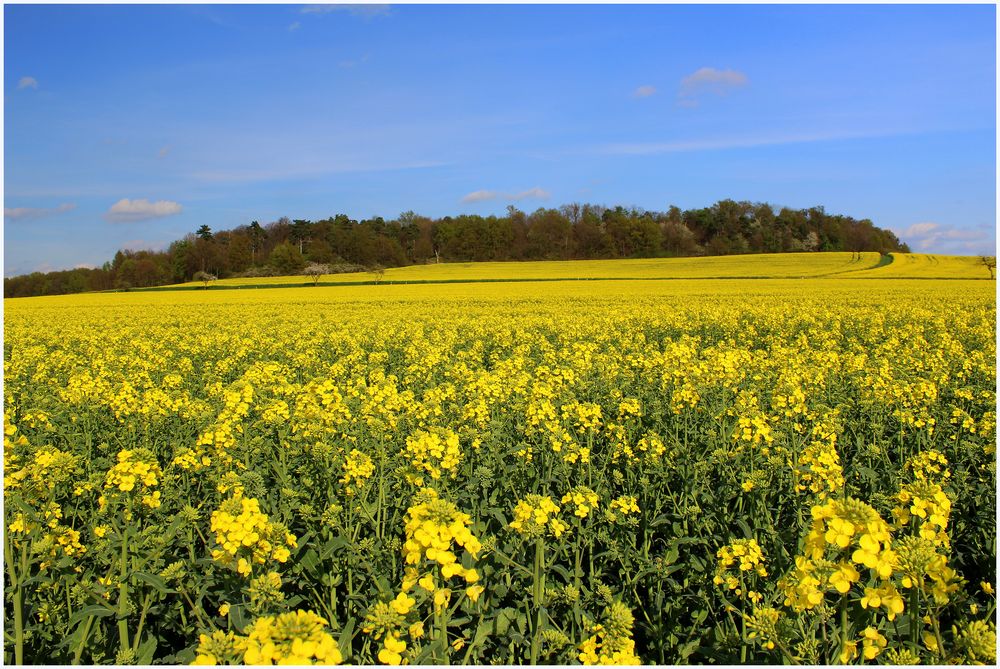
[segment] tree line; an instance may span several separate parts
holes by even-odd
[[[433,219],[408,211],[387,222],[381,216],[357,221],[342,213],[317,221],[283,218],[262,226],[257,220],[230,230],[214,231],[206,225],[171,244],[165,251],[121,250],[100,268],[35,273],[4,279],[4,296],[13,297],[149,287],[189,281],[198,273],[220,277],[294,275],[310,263],[328,264],[336,268],[391,267],[432,262],[499,261],[638,258],[823,251],[909,252],[892,231],[876,227],[870,220],[826,213],[822,206],[806,209],[776,208],[766,203],[724,200],[705,208],[685,210],[672,206],[665,212],[577,203],[527,213],[510,205],[503,216],[458,215]]]

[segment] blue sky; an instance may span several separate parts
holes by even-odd
[[[692,209],[729,197],[802,208],[818,205],[895,230],[916,251],[968,254],[994,253],[996,221],[996,23],[994,6],[303,6],[6,6],[4,12],[4,275],[103,263],[119,248],[159,248],[206,223],[215,230],[283,217],[316,219],[342,212],[357,218],[413,211],[426,215],[502,213],[509,203],[527,211],[576,201],[664,210],[671,204]]]

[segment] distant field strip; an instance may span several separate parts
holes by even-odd
[[[989,272],[977,256],[953,256],[922,254],[893,253],[891,263],[865,270],[850,273],[846,278],[905,278],[989,279]]]
[[[828,276],[846,272],[867,270],[876,267],[881,257],[875,252],[858,254],[845,253],[803,253],[656,259],[457,263],[421,265],[387,269],[381,281],[386,283],[403,282],[470,282],[503,281],[646,279],[775,278],[794,278]],[[225,279],[212,283],[218,287],[299,285],[311,281],[300,275],[294,276]],[[324,275],[320,284],[371,283],[374,279],[374,274],[362,272]],[[201,288],[201,282],[187,282],[169,288]]]

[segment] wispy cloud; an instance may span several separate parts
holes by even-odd
[[[774,134],[755,136],[712,138],[658,142],[615,143],[598,146],[591,152],[606,155],[642,155],[749,148],[829,141],[885,137],[909,134],[905,131],[878,131],[800,133]]]
[[[502,200],[515,201],[527,199],[548,199],[551,194],[540,187],[536,187],[517,193],[507,193],[489,190],[480,190],[469,193],[460,199],[461,203],[472,203],[496,200]]]
[[[74,203],[65,203],[53,208],[35,208],[25,207],[4,209],[4,218],[12,221],[21,220],[33,220],[47,217],[74,210],[78,206]]]
[[[355,67],[368,61],[370,55],[366,53],[359,58],[353,59],[348,59],[337,62],[339,67],[347,69]]]
[[[710,67],[703,67],[681,80],[678,96],[678,102],[683,106],[697,106],[701,98],[706,94],[721,96],[728,94],[731,90],[744,86],[749,82],[748,77],[743,73],[732,69],[720,70]]]
[[[996,229],[992,226],[983,224],[973,227],[959,227],[931,222],[919,222],[909,226],[906,230],[898,233],[902,240],[910,245],[915,252],[966,255],[994,255],[996,251]]]
[[[293,32],[297,30],[301,27],[301,23],[299,21],[295,21],[289,25],[287,29],[289,32]]]
[[[194,179],[207,183],[246,183],[270,181],[284,181],[303,178],[313,178],[331,174],[356,173],[435,168],[450,164],[442,161],[406,161],[397,163],[363,165],[355,162],[349,164],[330,164],[300,165],[283,169],[226,169],[196,172],[189,175]]]
[[[112,205],[108,212],[104,216],[107,221],[115,223],[133,222],[179,214],[182,210],[182,206],[176,202],[163,200],[152,202],[144,198],[131,200],[125,197]]]
[[[38,88],[38,81],[33,77],[28,76],[24,76],[18,81],[17,90],[29,88],[36,89]]]
[[[121,249],[129,251],[140,251],[144,250],[153,251],[162,251],[167,247],[167,243],[162,241],[151,241],[140,239],[135,239],[131,240],[127,240],[121,244]]]
[[[305,14],[326,14],[336,12],[345,12],[358,17],[368,19],[391,15],[392,11],[391,5],[387,4],[311,4],[303,7],[301,12]]]
[[[638,98],[643,98],[653,96],[656,92],[656,88],[651,85],[642,85],[635,89],[633,93],[633,97]]]

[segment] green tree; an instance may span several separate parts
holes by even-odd
[[[285,242],[275,247],[270,256],[269,263],[282,275],[293,275],[299,272],[305,266],[305,259],[296,247],[289,243]]]

